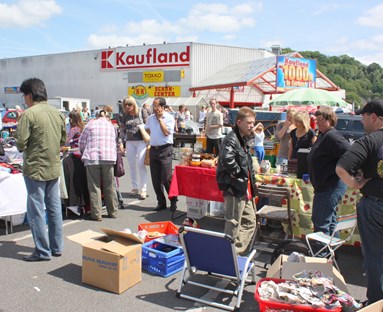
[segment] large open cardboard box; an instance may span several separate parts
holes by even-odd
[[[293,275],[302,271],[307,270],[312,270],[319,271],[329,277],[332,277],[335,285],[344,292],[348,293],[347,286],[343,277],[333,266],[327,259],[314,257],[305,257],[305,263],[299,262],[287,262],[288,256],[286,255],[280,255],[277,259],[271,266],[268,270],[266,277],[278,278],[287,279],[292,279]]]
[[[142,242],[134,235],[109,229],[101,228],[105,234],[89,230],[70,236],[67,238],[82,245],[82,282],[100,288],[119,294],[141,281],[141,266]]]
[[[358,312],[382,312],[383,310],[383,300],[378,301],[364,308],[359,310]]]

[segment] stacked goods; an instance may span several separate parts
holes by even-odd
[[[290,159],[288,162],[287,167],[288,167],[287,169],[288,173],[297,173],[297,168],[298,170],[297,163],[297,159]]]
[[[191,157],[193,152],[193,149],[189,147],[181,147],[179,151],[179,165],[184,165],[186,166],[190,164]]]
[[[200,166],[201,164],[201,159],[199,154],[192,154],[192,160],[190,162],[190,166]]]
[[[214,154],[204,153],[199,154],[195,153],[192,155],[192,159],[190,163],[191,166],[198,166],[206,168],[213,168],[217,166],[217,163],[218,159]]]

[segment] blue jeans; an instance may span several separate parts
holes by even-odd
[[[28,194],[27,203],[27,216],[29,225],[31,230],[35,245],[35,253],[42,258],[50,258],[52,252],[61,253],[63,249],[63,236],[62,231],[63,227],[63,223],[61,207],[61,203],[59,195],[59,185],[58,178],[50,181],[37,181],[24,176],[25,183]],[[48,233],[46,229],[46,218],[45,213],[47,213],[48,223]]]
[[[336,209],[339,202],[342,198],[346,191],[347,187],[340,179],[339,181],[332,190],[327,191],[323,192],[315,192],[313,200],[312,217],[312,221],[314,225],[314,232],[320,231],[328,235],[332,235],[333,232],[337,223],[336,218]]]
[[[364,264],[367,276],[367,295],[368,303],[371,304],[382,299],[383,299],[383,200],[377,201],[376,199],[363,197],[357,205],[358,226],[360,234],[364,259]]]
[[[264,160],[265,154],[264,146],[254,146],[254,148],[255,156],[256,156],[259,163],[260,165],[261,163],[261,161]]]

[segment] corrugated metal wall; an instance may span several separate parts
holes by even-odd
[[[186,45],[191,45],[190,66],[163,68],[144,68],[125,70],[118,70],[102,71],[100,67],[101,61],[101,50],[86,51],[17,58],[4,59],[0,60],[0,102],[12,107],[23,104],[22,94],[4,94],[5,87],[19,87],[24,78],[37,77],[45,82],[49,98],[58,96],[65,97],[90,99],[91,108],[102,105],[113,105],[117,110],[117,101],[127,96],[129,86],[137,85],[137,83],[129,83],[129,74],[147,71],[166,70],[184,70],[184,76],[181,81],[167,82],[172,86],[181,86],[181,97],[188,97],[193,94],[188,90],[194,84],[205,79],[211,75],[231,64],[247,61],[272,55],[264,50],[195,43],[171,43],[161,46],[161,50],[166,49],[170,52],[175,46]],[[165,81],[161,83],[148,83],[145,85],[165,85]],[[150,47],[158,47],[160,45],[154,45]],[[134,47],[127,47],[126,50]]]
[[[192,62],[192,79],[191,83],[193,87],[196,83],[204,80],[218,71],[223,69],[229,65],[271,56],[274,55],[267,51],[262,49],[254,49],[235,47],[212,45],[208,44],[192,43],[191,64]]]

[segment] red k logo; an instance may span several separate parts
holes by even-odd
[[[114,67],[114,66],[109,60],[114,51],[115,50],[110,50],[106,51],[102,51],[101,56],[101,69],[113,69]]]

